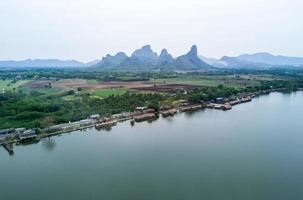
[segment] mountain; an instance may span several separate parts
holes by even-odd
[[[86,64],[75,60],[67,60],[49,59],[26,59],[28,60],[18,61],[12,61],[14,60],[6,61],[0,61],[0,67],[83,67],[87,66]]]
[[[96,66],[105,68],[109,68],[109,69],[114,67],[118,67],[121,63],[127,59],[129,57],[123,52],[118,52],[116,55],[112,56],[108,54],[104,57],[102,59],[99,63],[95,63]]]
[[[175,71],[176,70],[194,70],[207,69],[212,68],[212,66],[208,64],[207,64],[200,59],[198,55],[197,47],[198,46],[194,45],[190,48],[192,49],[185,55],[178,57],[174,62]]]
[[[140,49],[135,50],[130,57],[136,59],[140,62],[147,63],[156,63],[158,61],[158,57],[157,53],[153,52],[150,45],[145,45],[147,46],[144,46]]]
[[[92,61],[84,64],[87,66],[91,66],[95,65],[101,61],[100,59],[97,59]]]
[[[247,61],[240,60],[238,57],[231,57],[225,56],[215,62],[213,65],[220,68],[251,68],[256,69],[263,68],[266,66],[263,64],[255,63]]]
[[[170,55],[166,49],[163,49],[160,54],[159,57],[159,65],[162,70],[173,70],[174,62],[173,56],[171,54]]]
[[[67,60],[49,59],[26,59],[28,60],[16,61],[12,60],[8,61],[0,61],[0,67],[80,67],[85,66],[85,64],[77,61],[75,60]]]
[[[217,59],[213,58],[211,58],[203,56],[200,55],[199,58],[206,63],[210,65],[212,65],[216,63],[217,61]]]
[[[146,45],[141,48],[136,50],[132,53],[130,57],[123,53],[118,53],[117,55],[113,56],[108,55],[102,58],[101,62],[97,63],[94,67],[102,70],[106,69],[125,70],[177,70],[183,71],[194,70],[208,69],[212,67],[201,60],[198,56],[197,50],[197,46],[193,45],[191,49],[187,54],[174,59],[172,55],[165,49],[162,50],[159,56],[156,52],[153,51],[150,45]]]
[[[202,58],[205,62],[219,68],[245,68],[258,69],[279,68],[299,67],[303,67],[303,58],[298,57],[278,56],[273,55],[269,53],[256,53],[254,54],[243,54],[239,56],[235,57],[223,56],[221,59],[215,60],[203,57]]]
[[[160,54],[159,59],[159,61],[161,65],[165,65],[168,64],[173,63],[174,60],[172,55],[168,53],[169,52],[165,49],[163,49]]]
[[[159,58],[157,54],[158,53],[153,52],[150,45],[145,45],[147,46],[144,46],[140,49],[135,50],[132,54],[131,57],[125,59],[116,69],[133,70],[152,70],[156,68],[157,68]]]
[[[243,54],[239,56],[238,55],[238,59],[245,61],[257,63],[262,63],[270,65],[279,65],[298,66],[303,66],[303,57],[291,57],[278,55],[278,56],[273,55],[269,53],[258,53],[254,54]]]

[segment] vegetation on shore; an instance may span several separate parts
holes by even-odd
[[[20,127],[31,128],[42,128],[47,126],[50,121],[54,124],[65,123],[71,121],[75,121],[87,118],[90,114],[99,114],[102,116],[107,116],[118,113],[132,111],[139,106],[145,106],[156,109],[163,105],[172,105],[179,100],[186,100],[190,102],[195,103],[202,101],[209,101],[217,97],[227,97],[242,92],[253,92],[261,90],[285,88],[289,90],[295,90],[300,87],[303,88],[303,78],[300,76],[288,76],[285,78],[276,78],[253,80],[253,84],[243,85],[239,87],[223,83],[219,81],[214,85],[200,87],[187,91],[177,91],[173,93],[147,93],[135,92],[124,89],[106,89],[89,92],[90,91],[72,90],[52,93],[32,91],[30,92],[25,92],[20,88],[16,87],[27,83],[30,79],[22,80],[16,80],[12,78],[10,73],[0,72],[0,78],[5,79],[1,81],[1,84],[15,84],[15,89],[9,89],[0,95],[0,129],[7,128],[16,128]],[[142,80],[147,79],[153,81],[178,81],[187,80],[198,81],[199,74],[190,74],[186,75],[153,73],[136,73],[119,72],[114,79],[121,79],[123,77],[129,81],[134,78]],[[88,78],[90,82],[95,83],[101,80],[94,75],[87,72],[77,72],[77,78]],[[57,71],[49,71],[50,75],[49,78],[76,77],[76,75],[68,73],[63,74],[57,73],[58,77],[55,77]],[[228,78],[233,74],[225,75],[219,74],[220,80],[225,77],[225,80],[236,80]],[[36,77],[35,73],[41,73],[29,71],[26,77]],[[109,72],[102,75],[102,81],[110,74]],[[272,75],[272,77],[282,77],[276,75]],[[207,75],[209,76],[219,76],[218,75]]]

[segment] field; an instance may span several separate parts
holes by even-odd
[[[150,87],[154,85],[153,83],[140,81],[114,81],[102,82],[92,79],[87,80],[85,79],[62,79],[60,80],[38,80],[26,81],[20,82],[21,89],[25,92],[28,93],[32,91],[36,91],[38,92],[50,94],[66,92],[70,90],[85,92],[88,92],[94,96],[103,98],[112,95],[116,95],[125,93],[125,91],[134,89],[135,88],[141,88]],[[2,85],[6,86],[11,81],[2,82]],[[12,85],[9,87],[13,87]]]
[[[209,75],[178,75],[174,78],[154,79],[147,81],[110,81],[104,82],[94,79],[78,79],[42,80],[20,80],[15,83],[10,80],[0,81],[0,89],[11,90],[14,88],[18,88],[27,93],[34,91],[49,94],[56,94],[66,92],[73,89],[77,94],[81,94],[83,92],[88,92],[93,96],[100,98],[105,98],[111,95],[119,95],[124,93],[128,90],[146,92],[169,92],[167,93],[183,90],[191,90],[197,87],[215,87],[222,84],[226,86],[238,88],[243,88],[249,86],[255,86],[260,84],[260,81],[269,80],[277,80],[278,77],[262,75],[215,75],[217,76]],[[66,99],[72,99],[74,95],[65,96]]]
[[[30,81],[27,80],[20,80],[16,82],[14,82],[11,80],[0,80],[0,90],[13,90],[14,88],[17,89],[28,82]]]
[[[127,92],[127,89],[117,88],[119,89],[112,88],[114,89],[105,89],[93,91],[91,93],[92,95],[100,98],[105,98],[112,95],[121,95]]]
[[[154,85],[150,86],[134,88],[133,89],[138,91],[153,92],[168,93],[177,92],[175,91],[193,90],[195,88],[202,87],[197,85],[181,84],[152,84]]]
[[[153,80],[152,82],[156,83],[169,84],[183,84],[197,86],[207,86],[212,87],[217,86],[221,84],[227,86],[239,88],[241,88],[249,86],[254,86],[259,84],[258,80],[254,80],[253,78],[246,78],[231,76],[206,76],[201,75],[199,76],[180,76],[175,78],[157,79]]]
[[[31,81],[28,81],[19,88],[24,92],[27,93],[34,91],[42,93],[60,93],[62,90],[54,85],[54,83],[57,81],[51,80],[35,80]]]

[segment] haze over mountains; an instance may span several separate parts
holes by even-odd
[[[46,68],[50,68],[54,67],[59,68],[78,68],[89,67],[90,69],[105,70],[157,70],[180,71],[187,71],[204,70],[216,68],[238,68],[261,69],[276,68],[299,67],[303,67],[303,57],[299,57],[277,56],[267,53],[243,54],[239,56],[235,57],[224,56],[219,59],[209,58],[202,56],[198,56],[198,50],[196,45],[193,45],[188,53],[178,57],[174,57],[164,48],[159,55],[153,51],[151,45],[146,45],[141,48],[136,50],[129,56],[123,52],[119,52],[114,55],[106,55],[101,60],[97,60],[87,63],[80,62],[76,60],[43,59],[29,59],[21,61],[0,61],[0,67],[14,68],[19,67]]]
[[[273,55],[269,53],[257,53],[253,54],[243,54],[239,56],[235,57],[232,57],[224,56],[220,59],[216,60],[217,59],[208,58],[201,56],[201,59],[205,61],[207,63],[213,66],[220,68],[245,68],[258,69],[284,67],[303,67],[303,57],[291,57],[278,55],[278,56]]]
[[[81,67],[90,66],[96,63],[94,61],[89,63],[84,63],[74,60],[69,60],[49,59],[26,59],[28,60],[18,61],[11,60],[7,61],[0,61],[0,67],[16,67],[14,68],[21,67],[30,67],[37,68],[41,67],[45,68],[58,67]]]
[[[184,71],[195,70],[200,70],[213,68],[214,67],[206,63],[199,58],[198,53],[197,46],[193,45],[188,53],[179,57],[175,58],[165,49],[161,51],[160,55],[153,51],[150,45],[146,45],[141,48],[136,50],[132,53],[129,58],[124,52],[120,52],[113,56],[107,55],[97,64],[93,67],[100,69],[109,69],[132,70],[155,70],[159,69],[164,70]]]

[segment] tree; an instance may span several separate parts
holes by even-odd
[[[54,119],[50,116],[46,116],[42,121],[42,126],[47,128],[48,130],[50,127],[50,126],[54,125]]]
[[[76,93],[75,92],[74,90],[69,90],[68,93],[68,95],[72,95]]]
[[[149,103],[148,107],[157,111],[159,110],[159,102],[155,99],[154,99]]]

